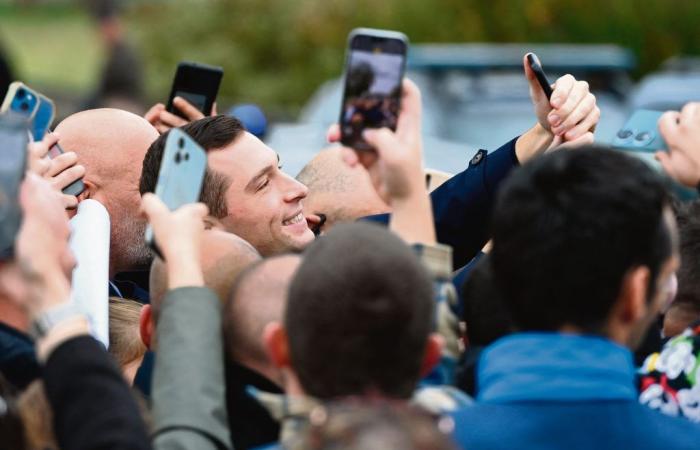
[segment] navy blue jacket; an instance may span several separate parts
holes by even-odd
[[[513,169],[519,165],[515,151],[515,144],[518,138],[515,138],[491,153],[481,150],[472,158],[467,169],[452,177],[431,193],[431,199],[438,242],[451,246],[453,250],[453,268],[461,268],[471,261],[485,245],[489,238],[489,225],[491,213],[497,191],[502,182]],[[368,217],[365,219],[388,224],[389,214],[382,214]]]
[[[455,414],[455,439],[463,449],[582,449],[700,449],[700,426],[687,421],[665,416],[638,403],[632,355],[628,350],[602,338],[548,333],[537,334],[520,333],[500,339],[486,349],[480,359],[477,377],[478,393],[476,405]]]
[[[25,388],[34,380],[40,377],[41,373],[40,367],[37,361],[33,342],[30,337],[18,330],[4,323],[0,323],[0,371],[10,383],[21,390]]]

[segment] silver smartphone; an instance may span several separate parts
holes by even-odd
[[[21,211],[18,198],[21,183],[25,174],[27,161],[27,148],[29,137],[26,119],[12,115],[2,115],[0,119],[0,141],[2,145],[0,161],[0,259],[6,259],[13,255],[14,242],[21,223]]]

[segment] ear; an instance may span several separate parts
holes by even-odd
[[[442,336],[436,333],[431,333],[428,338],[420,372],[421,377],[425,377],[439,364],[444,346],[444,340]]]
[[[84,200],[89,199],[93,197],[96,191],[96,185],[90,181],[83,178],[84,190],[77,197],[79,203]]]
[[[291,363],[289,353],[288,341],[286,331],[280,322],[271,322],[266,325],[263,332],[263,338],[268,355],[273,365],[278,368],[282,368],[291,367]]]
[[[223,231],[226,231],[226,229],[222,223],[219,219],[213,216],[209,215],[208,215],[202,220],[204,220],[205,230],[209,230],[211,229]]]
[[[150,304],[145,304],[141,309],[140,313],[139,322],[139,330],[142,341],[146,347],[150,350],[152,349],[151,346],[154,329],[152,314],[152,308]]]
[[[628,324],[633,324],[645,317],[648,313],[648,306],[647,301],[649,294],[648,290],[651,273],[649,269],[645,266],[641,266],[635,268],[628,272],[624,279],[618,302],[619,321]]]

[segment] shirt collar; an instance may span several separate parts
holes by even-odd
[[[564,401],[608,400],[636,400],[635,370],[629,350],[601,337],[554,333],[518,333],[498,340],[484,351],[479,362],[477,375],[478,401],[489,403],[504,403],[535,400]]]

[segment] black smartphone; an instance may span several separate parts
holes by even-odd
[[[358,28],[351,32],[348,39],[348,49],[346,54],[344,91],[339,121],[341,129],[341,141],[343,145],[362,151],[372,150],[371,146],[365,142],[362,136],[363,130],[367,128],[380,128],[387,127],[395,131],[398,119],[408,44],[408,39],[404,34],[392,31]]]
[[[20,184],[25,174],[27,161],[27,146],[29,142],[29,125],[25,119],[13,116],[3,115],[0,119],[0,141],[2,145],[0,164],[0,259],[6,259],[12,256],[15,239],[21,223],[21,210],[19,204],[19,196]]]
[[[540,62],[539,58],[533,53],[527,53],[527,59],[528,63],[531,69],[534,73],[542,89],[547,97],[547,99],[551,99],[553,92],[550,81],[549,82]]]
[[[178,64],[167,106],[167,111],[187,119],[173,104],[173,99],[178,96],[186,100],[207,116],[211,115],[213,105],[217,96],[221,80],[223,76],[223,68],[192,62],[182,62]]]
[[[67,195],[72,195],[77,197],[79,195],[85,190],[85,186],[82,179],[78,179],[63,189],[62,192]],[[48,154],[51,159],[53,159],[60,155],[64,153],[64,151],[57,142],[49,150]]]

